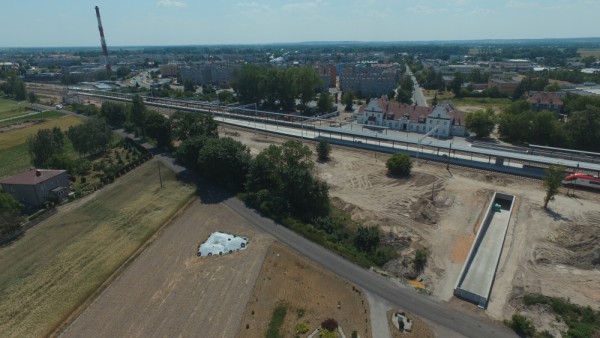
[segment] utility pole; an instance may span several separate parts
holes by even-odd
[[[160,186],[162,190],[163,187],[162,178],[160,168],[160,164],[158,160],[158,158],[156,158],[156,160],[159,176]]]

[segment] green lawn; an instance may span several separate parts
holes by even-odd
[[[11,120],[0,121],[0,127],[3,127],[19,123],[30,121],[35,121],[53,119],[59,118],[65,116],[65,114],[61,112],[57,111],[48,111],[42,112],[36,114],[17,117],[10,119]],[[17,116],[27,114],[27,112],[22,112],[16,115]]]
[[[11,117],[20,115],[26,112],[28,104],[19,104],[15,101],[11,99],[0,98],[0,120]]]
[[[158,228],[188,201],[194,195],[194,188],[178,182],[174,174],[165,167],[161,168],[164,188],[160,188],[156,164],[153,159],[95,194],[93,198],[73,202],[57,214],[28,231],[25,236],[7,247],[0,247],[0,337],[47,336],[65,320],[67,316],[99,288],[104,281],[156,232]]]

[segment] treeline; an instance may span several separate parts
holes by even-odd
[[[282,68],[264,67],[253,65],[246,65],[235,73],[235,80],[232,85],[238,96],[239,102],[247,104],[257,103],[260,107],[272,110],[280,110],[286,112],[292,112],[298,109],[302,112],[306,111],[307,103],[314,100],[319,89],[324,86],[318,74],[312,69],[307,67],[295,68]],[[296,106],[297,98],[301,104]]]
[[[506,108],[497,118],[499,132],[502,138],[508,141],[518,143],[526,143],[598,152],[600,151],[600,98],[570,95],[565,100],[565,111],[569,112],[566,123],[559,121],[555,113],[547,111],[533,111],[528,101],[522,100],[515,102]]]
[[[209,116],[180,112],[174,117],[174,134],[181,143],[175,152],[175,156],[179,162],[196,171],[208,180],[240,195],[247,204],[267,216],[312,240],[333,250],[365,266],[380,265],[395,257],[395,250],[380,243],[380,230],[375,227],[363,227],[352,222],[347,215],[329,205],[329,186],[315,176],[311,149],[297,141],[289,141],[281,145],[271,145],[253,158],[248,148],[240,142],[228,137],[219,137],[216,122]]]
[[[28,93],[25,84],[19,77],[15,75],[10,75],[4,83],[0,83],[0,91],[6,95],[13,98],[18,101],[30,100],[30,102],[35,102],[37,99],[36,95],[32,92]]]

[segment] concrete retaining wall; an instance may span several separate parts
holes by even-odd
[[[453,294],[458,297],[474,303],[483,308],[487,306],[496,271],[500,258],[514,203],[514,196],[495,192],[488,206],[487,211],[479,229],[466,261],[462,269]],[[500,212],[494,211],[494,204],[500,203],[501,207]]]

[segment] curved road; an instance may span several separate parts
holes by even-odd
[[[271,235],[281,242],[295,249],[301,254],[367,291],[380,297],[394,305],[407,310],[438,325],[456,332],[468,337],[516,337],[515,333],[507,328],[481,318],[453,309],[442,303],[430,297],[418,294],[410,288],[396,285],[391,281],[369,270],[359,267],[334,253],[302,237],[290,230],[273,222],[272,220],[262,217],[245,206],[243,202],[236,198],[229,198],[222,203],[257,228]]]

